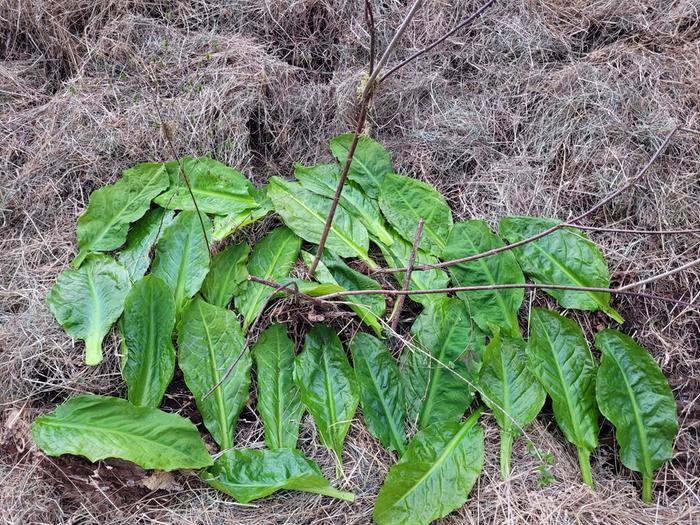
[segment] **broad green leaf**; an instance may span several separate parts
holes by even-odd
[[[258,392],[257,410],[263,422],[266,446],[271,449],[286,448],[296,448],[301,420],[304,410],[300,400],[299,390],[294,382],[293,375],[295,354],[293,342],[287,337],[286,328],[282,325],[277,324],[269,327],[258,338],[253,350],[253,356],[255,360]]]
[[[372,236],[376,237],[382,243],[390,246],[393,242],[393,236],[385,227],[377,203],[366,196],[351,181],[347,181],[343,188],[339,204],[350,214],[358,218]],[[336,164],[330,164],[305,167],[299,164],[295,164],[294,173],[297,179],[305,189],[333,200],[341,175],[341,168]]]
[[[306,334],[304,349],[296,358],[294,373],[294,379],[301,392],[301,400],[313,417],[324,445],[335,452],[337,463],[342,463],[342,451],[343,443],[358,404],[358,389],[354,372],[350,366],[338,336],[331,328],[318,324]]]
[[[254,248],[248,264],[248,273],[257,277],[275,281],[288,276],[295,264],[301,245],[301,239],[286,227],[279,227],[268,233]],[[262,309],[266,300],[273,294],[274,289],[263,284],[247,281],[242,287],[239,295],[234,298],[236,307],[243,317],[243,331],[247,330]]]
[[[156,469],[165,471],[202,468],[213,464],[196,427],[187,419],[172,413],[166,413],[154,408],[134,406],[125,399],[87,394],[72,398],[56,408],[55,412],[37,417],[32,426],[33,440],[43,452],[50,456],[69,454],[84,456],[92,462],[107,458],[118,458],[133,462],[145,469]]]
[[[102,341],[122,312],[127,294],[131,285],[126,268],[106,255],[93,254],[88,257],[79,269],[65,269],[58,277],[47,297],[47,303],[53,315],[71,337],[85,341],[86,353],[85,361],[87,365],[98,365],[102,360]]]
[[[238,231],[244,227],[265,217],[272,212],[273,208],[272,202],[267,196],[267,186],[253,191],[256,202],[256,207],[239,212],[222,216],[215,216],[214,221],[214,229],[213,240],[220,241]]]
[[[242,242],[235,245],[231,245],[213,257],[210,270],[201,287],[202,294],[210,304],[227,308],[235,295],[241,291],[248,275],[247,263],[249,252],[248,243]]]
[[[360,135],[348,173],[348,179],[357,183],[371,198],[376,198],[379,194],[385,175],[393,172],[391,157],[387,150],[377,142],[366,136]],[[338,161],[342,169],[345,164],[353,137],[353,133],[345,133],[330,140],[330,148],[333,155]]]
[[[125,171],[121,179],[114,184],[105,186],[91,193],[87,208],[78,220],[77,237],[80,252],[73,262],[74,267],[78,267],[89,253],[109,251],[119,248],[126,240],[130,223],[140,219],[148,210],[153,199],[168,187],[168,177],[164,165],[160,163],[143,163]]]
[[[545,402],[546,394],[540,383],[533,376],[528,367],[525,342],[519,337],[515,338],[503,335],[497,332],[485,350],[479,380],[479,389],[482,400],[492,411],[501,431],[500,440],[501,449],[500,454],[501,478],[506,479],[510,472],[510,460],[513,439],[522,433],[522,429],[531,423],[539,413]]]
[[[200,219],[195,212],[185,211],[178,214],[172,223],[165,230],[157,245],[152,270],[153,275],[161,278],[170,288],[174,295],[176,310],[179,314],[188,300],[198,292],[209,270],[210,258]],[[207,237],[211,238],[211,223],[206,216],[202,215]]]
[[[204,401],[203,396],[219,383],[230,366],[238,357],[244,345],[244,340],[235,316],[230,310],[208,304],[198,296],[186,307],[178,324],[178,362],[186,383],[193,395],[206,427],[222,449],[231,448],[238,416],[248,400],[249,394],[251,360],[249,351],[244,353],[231,375]]]
[[[202,478],[211,486],[229,495],[239,502],[245,503],[262,498],[282,489],[314,493],[349,501],[354,501],[354,494],[334,489],[323,476],[317,464],[296,450],[288,449],[263,450],[243,449],[233,449],[225,452],[216,460],[215,464],[203,473]]]
[[[150,251],[162,233],[170,224],[175,216],[173,211],[157,207],[148,212],[132,226],[127,237],[126,246],[119,253],[117,260],[127,268],[132,282],[136,282],[144,276],[150,265]]]
[[[331,200],[306,190],[298,183],[288,182],[276,177],[271,177],[268,194],[272,201],[278,214],[282,217],[286,225],[302,238],[311,243],[318,244],[320,240],[331,205]],[[377,266],[369,259],[368,252],[369,240],[367,231],[360,221],[349,213],[342,207],[338,207],[330,228],[325,248],[342,257],[358,257],[373,266]]]
[[[469,312],[482,330],[488,333],[490,325],[495,325],[512,336],[520,336],[517,313],[524,299],[524,289],[502,289],[495,290],[460,292],[456,295],[466,302]],[[525,278],[512,251],[506,251],[493,256],[481,258],[471,262],[450,266],[450,272],[456,286],[468,286],[525,283]],[[471,220],[455,224],[450,234],[442,258],[448,260],[470,256],[503,246],[501,239],[493,233],[485,221]]]
[[[319,282],[340,287],[337,291],[374,289],[378,290],[382,287],[371,278],[351,268],[340,259],[326,250],[317,267],[315,277]],[[386,312],[386,304],[384,296],[379,294],[362,294],[364,295],[349,296],[345,298],[350,305],[349,307],[359,316],[360,320],[373,329],[377,336],[382,337],[382,325],[380,319]],[[305,265],[310,266],[314,256],[307,252],[301,252]]]
[[[599,429],[598,422],[598,411],[595,398],[596,366],[580,326],[576,323],[552,311],[536,308],[531,309],[530,337],[527,347],[530,369],[539,380],[551,398],[555,418],[566,439],[577,446],[583,481],[591,487],[593,483],[590,470],[589,457],[592,450],[596,448]]]
[[[610,287],[610,282],[608,267],[598,247],[586,237],[585,233],[573,228],[563,228],[532,242],[526,244],[513,250],[524,273],[538,283],[590,287]],[[545,289],[545,292],[555,298],[562,307],[590,311],[602,311],[619,323],[625,320],[609,305],[610,297],[608,293]],[[533,236],[557,224],[558,220],[521,216],[503,218],[499,225],[499,232],[510,244]]]
[[[382,212],[389,222],[403,238],[413,244],[418,221],[422,218],[424,223],[421,239],[419,246],[422,250],[439,257],[444,249],[453,224],[452,213],[444,197],[431,186],[425,183],[412,178],[389,173],[384,180],[379,197],[379,204]]]
[[[198,208],[201,213],[211,213],[219,215],[236,214],[257,207],[252,184],[239,172],[221,163],[206,157],[186,158],[178,162],[169,162],[167,166],[170,177],[170,186],[168,190],[156,198],[155,202],[164,208],[180,210],[194,211]],[[186,175],[192,194],[190,192],[181,171]],[[192,198],[193,194],[196,202],[196,207]]]
[[[463,423],[455,422],[438,422],[417,433],[409,443],[407,451],[391,469],[379,493],[373,515],[375,522],[380,525],[426,525],[437,519],[445,516],[465,503],[482,470],[484,462],[484,434],[477,422],[482,410],[478,410]]]
[[[464,302],[454,298],[446,298],[430,305],[418,316],[411,329],[414,344],[404,349],[401,361],[409,418],[421,429],[435,422],[458,421],[472,402],[474,390],[478,383],[478,377],[484,346],[484,337],[469,316]]]
[[[148,275],[135,283],[126,298],[124,311],[120,324],[122,339],[122,374],[128,386],[128,400],[136,406],[148,406],[156,408],[160,405],[164,394],[173,377],[176,359],[175,351],[172,341],[172,334],[175,323],[175,305],[172,293],[166,284],[156,276]]]
[[[673,456],[673,444],[678,428],[676,405],[668,382],[653,357],[630,337],[614,330],[604,330],[596,335],[595,345],[603,353],[596,383],[596,396],[601,412],[616,428],[616,438],[620,448],[620,459],[625,466],[643,474],[643,501],[651,502],[651,487],[654,471]]]
[[[440,269],[421,271],[412,271],[409,287],[410,290],[426,290],[444,288],[448,286],[449,280],[447,273]],[[407,267],[412,250],[412,244],[395,235],[393,244],[389,246],[377,242],[388,265],[392,267]],[[431,303],[441,300],[447,296],[443,294],[419,294],[407,296],[412,300],[427,307]],[[418,249],[416,254],[415,265],[434,264],[439,262],[437,258]],[[405,273],[391,273],[395,280],[403,287]]]
[[[372,434],[379,439],[385,447],[403,454],[406,446],[406,435],[403,423],[405,412],[403,388],[396,363],[384,343],[369,334],[358,333],[353,339],[350,345],[365,423]]]

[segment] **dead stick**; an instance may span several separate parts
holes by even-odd
[[[392,68],[379,79],[378,84],[380,84],[385,81],[387,77],[422,55],[437,47],[451,36],[469,24],[484,11],[493,4],[495,0],[489,0],[484,5],[466,19],[461,22],[451,30],[433,43],[418,51]]]
[[[410,286],[410,282],[417,251],[422,233],[424,221],[421,217],[418,221],[414,239],[407,269],[404,279],[403,290],[408,290]],[[406,296],[401,294],[398,299],[392,316],[391,327],[392,332],[396,332]]]
[[[456,259],[428,265],[421,265],[414,267],[414,271],[421,271],[448,267],[472,261],[502,253],[535,241],[558,230],[569,226],[573,226],[579,221],[587,217],[631,187],[644,175],[660,155],[666,148],[674,135],[679,128],[675,127],[670,133],[641,170],[625,184],[583,213],[573,218],[550,227],[537,234],[517,242],[476,254]],[[407,268],[380,268],[372,271],[376,273],[392,273],[405,272]]]
[[[377,77],[386,63],[408,25],[422,4],[422,0],[416,0],[409,10],[404,19],[369,78],[362,93],[360,111],[353,137],[343,169],[324,226],[318,245],[316,254],[309,268],[309,274],[313,276],[321,258],[338,204],[343,190],[361,133],[364,128],[375,84]]]
[[[651,235],[671,235],[694,234],[700,233],[700,229],[688,229],[654,230],[646,230],[626,229],[602,227],[577,225],[576,227],[579,229],[591,231],[596,231],[612,233],[634,234]]]

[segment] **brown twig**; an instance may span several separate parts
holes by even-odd
[[[357,121],[351,144],[348,150],[348,154],[330,207],[318,245],[316,254],[309,268],[309,274],[313,275],[321,258],[338,204],[343,190],[360,136],[365,125],[369,107],[378,75],[386,64],[390,56],[415,14],[422,5],[422,0],[416,0],[407,13],[391,41],[366,83],[361,98],[360,112]]]
[[[379,79],[378,84],[383,82],[392,74],[417,58],[433,49],[442,43],[454,34],[468,25],[485,10],[493,4],[495,0],[487,0],[489,1],[467,18],[461,22],[451,30],[428,46],[418,51],[392,68]]]
[[[417,225],[414,239],[406,273],[404,279],[403,290],[408,290],[410,286],[410,281],[415,261],[417,251],[420,241],[424,224],[424,220],[420,218],[417,223]],[[391,322],[391,331],[396,332],[406,296],[404,295],[400,295],[395,306]]]
[[[700,234],[700,229],[687,229],[665,230],[647,230],[625,229],[613,228],[607,227],[587,226],[577,225],[577,229],[592,231],[598,231],[612,233],[632,234],[655,235],[671,235],[694,234]]]
[[[410,295],[441,294],[459,292],[510,289],[548,289],[603,293],[634,296],[664,301],[691,308],[700,309],[700,305],[666,297],[614,288],[596,287],[585,287],[551,284],[529,283],[507,283],[509,284],[486,285],[480,285],[419,290],[403,290],[381,289],[341,291],[321,296],[318,299],[329,300],[341,297],[370,294],[393,295]]]
[[[630,188],[646,173],[663,151],[664,151],[679,128],[675,127],[669,134],[642,169],[625,184],[584,212],[573,218],[550,227],[537,234],[522,240],[483,252],[476,254],[456,259],[433,264],[421,265],[414,267],[414,271],[421,271],[448,267],[464,263],[499,254],[538,240],[560,229],[570,226],[575,226],[577,222],[591,215],[597,210]],[[371,271],[378,273],[392,273],[405,272],[407,268],[380,268]]]
[[[371,4],[371,0],[365,0],[364,9],[365,21],[369,35],[370,40],[369,47],[369,58],[368,73],[370,76],[374,73],[376,38],[374,18]]]
[[[156,108],[165,140],[169,146],[173,156],[177,163],[179,172],[181,172],[199,219],[210,261],[212,260],[211,248],[207,234],[206,227],[203,220],[202,214],[199,209],[197,202],[192,189],[187,175],[172,142],[171,136],[172,132],[167,126],[164,120],[157,100],[154,95],[154,104]]]

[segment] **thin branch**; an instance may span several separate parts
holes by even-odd
[[[371,0],[365,0],[364,9],[365,21],[369,35],[370,40],[369,49],[369,58],[368,73],[371,77],[374,71],[374,68],[376,52],[375,48],[376,46],[376,37],[374,17],[371,4]]]
[[[486,4],[485,4],[475,12],[456,26],[451,30],[428,46],[418,51],[392,68],[379,79],[378,84],[382,83],[392,74],[417,58],[435,48],[461,29],[468,25],[484,11],[493,4],[495,0],[488,0]]]
[[[266,299],[254,321],[247,331],[246,338],[242,347],[235,359],[218,382],[206,393],[202,397],[202,401],[206,400],[209,396],[219,388],[231,375],[249,347],[252,339],[252,335],[263,316],[264,313],[275,294],[280,291],[294,287],[299,294],[296,283],[292,282],[286,284],[277,286],[271,295]],[[268,284],[266,281],[260,284]]]
[[[627,290],[631,288],[642,286],[646,284],[651,283],[666,277],[670,276],[687,269],[691,268],[700,264],[700,259],[696,259],[685,264],[681,266],[668,271],[661,274],[655,275],[646,279],[639,281],[623,286],[617,288],[618,292]]]
[[[577,222],[587,217],[631,187],[645,174],[669,144],[672,138],[679,128],[675,127],[669,134],[642,169],[625,184],[584,212],[573,218],[550,227],[537,234],[513,243],[472,255],[456,259],[433,264],[416,266],[413,270],[418,271],[449,267],[459,264],[464,263],[499,254],[538,240],[560,229],[570,226],[575,226]],[[407,268],[380,268],[371,271],[378,273],[390,273],[405,272]]]
[[[576,225],[577,229],[592,231],[597,231],[613,233],[631,234],[650,235],[671,235],[694,234],[700,234],[700,229],[652,230],[622,229],[605,227],[589,226]]]
[[[167,126],[164,120],[157,100],[154,94],[154,101],[160,122],[164,137],[171,150],[172,154],[176,161],[180,172],[186,185],[199,219],[210,261],[212,260],[211,248],[207,234],[206,227],[203,220],[202,214],[199,209],[197,202],[190,184],[189,179],[186,173],[178,155],[174,147],[171,137],[172,132]]]
[[[603,293],[634,296],[669,302],[691,308],[700,309],[700,304],[695,304],[671,298],[649,294],[629,291],[616,288],[594,287],[585,287],[551,284],[529,283],[510,283],[506,284],[466,286],[419,290],[403,290],[381,289],[353,290],[331,293],[319,297],[319,299],[330,300],[335,298],[369,294],[392,295],[418,295],[491,290],[510,289],[548,289]]]
[[[415,262],[416,255],[423,229],[424,223],[424,219],[420,218],[418,221],[415,234],[406,274],[405,274],[403,286],[402,290],[408,290],[410,286],[410,282],[411,276]],[[398,299],[392,315],[391,326],[391,331],[396,332],[406,296],[401,294]]]
[[[369,78],[362,93],[360,111],[353,137],[343,169],[323,229],[315,256],[309,268],[309,275],[314,274],[322,255],[332,223],[349,171],[360,136],[365,125],[370,103],[374,90],[374,85],[378,76],[413,17],[422,4],[422,0],[416,0],[409,10],[404,19]]]

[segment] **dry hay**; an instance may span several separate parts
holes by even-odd
[[[260,183],[273,174],[289,175],[292,161],[328,161],[327,139],[351,127],[358,82],[365,68],[368,39],[359,3],[345,0],[91,0],[0,0],[0,189],[1,193],[0,280],[0,520],[6,523],[369,523],[374,496],[392,460],[358,423],[353,425],[346,447],[344,474],[338,485],[359,495],[354,505],[296,492],[279,494],[251,506],[237,505],[184,472],[164,481],[165,489],[152,491],[143,486],[144,472],[124,462],[103,462],[95,466],[72,458],[44,458],[32,447],[28,424],[35,415],[77,392],[121,393],[114,338],[103,366],[84,368],[80,351],[53,321],[45,306],[45,292],[74,255],[74,224],[90,192],[138,161],[170,157],[158,128],[159,111],[176,129],[175,146],[180,154],[206,154],[235,166]],[[391,150],[398,170],[434,183],[448,196],[458,218],[483,217],[493,221],[510,212],[562,217],[582,211],[638,170],[674,125],[700,128],[700,3],[696,0],[522,0],[496,3],[483,18],[438,49],[394,75],[381,90],[371,115],[370,132]],[[442,523],[690,524],[700,522],[700,328],[697,315],[666,304],[622,297],[614,303],[628,321],[624,328],[650,349],[668,375],[678,403],[681,426],[673,460],[657,474],[656,505],[643,506],[638,498],[639,478],[618,464],[609,426],[593,459],[595,492],[580,484],[575,454],[544,413],[529,431],[536,446],[554,455],[554,484],[537,488],[538,459],[528,454],[522,439],[515,444],[513,479],[499,482],[494,427],[487,421],[488,464],[467,505]],[[680,132],[640,186],[598,212],[588,224],[655,229],[698,227],[700,194],[700,136]],[[607,255],[615,284],[645,277],[697,258],[700,250],[697,236],[669,237],[592,233]],[[428,3],[410,27],[398,54],[406,57],[477,7],[477,1]],[[698,301],[700,273],[696,268],[649,287],[648,291]],[[405,8],[403,1],[374,2],[379,47],[384,48]],[[260,447],[261,427],[252,409],[245,410],[237,442]],[[331,474],[332,466],[307,420],[300,445]],[[192,402],[176,380],[166,405],[192,415]],[[591,327],[601,327],[601,318],[578,316]]]

